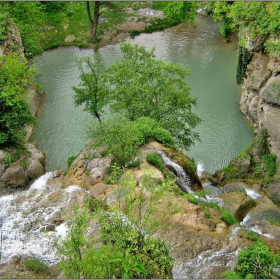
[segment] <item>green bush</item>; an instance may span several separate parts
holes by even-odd
[[[168,147],[169,147],[175,143],[174,138],[173,138],[168,130],[159,127],[154,130],[154,136],[155,140],[156,140],[161,143]]]
[[[30,106],[27,101],[27,90],[30,85],[34,84],[33,80],[35,73],[35,71],[29,68],[26,59],[15,53],[11,53],[6,56],[0,58],[0,112],[1,110],[0,119],[0,145],[6,145],[15,144],[24,141],[24,137],[26,133],[23,126],[27,125],[34,124],[35,120],[30,111]]]
[[[19,149],[15,149],[17,150],[9,150],[9,151],[6,155],[5,153],[4,159],[4,163],[6,164],[10,164],[17,161],[20,157],[21,153],[21,150]]]
[[[95,139],[94,144],[97,147],[103,149],[105,148],[107,153],[112,155],[114,161],[118,163],[122,166],[124,166],[136,156],[138,149],[142,142],[140,133],[135,127],[133,122],[128,120],[123,117],[114,118],[112,117],[97,127],[95,126],[89,130],[88,134],[91,139]]]
[[[243,46],[239,46],[238,60],[236,74],[236,81],[238,85],[242,84],[244,79],[245,77],[246,79],[246,74],[247,66],[250,60],[251,56],[249,51]]]
[[[157,126],[157,122],[155,120],[148,117],[140,117],[142,118],[138,118],[135,122],[135,127],[141,134],[141,145],[143,145],[153,140],[154,140],[154,130]]]
[[[148,163],[152,164],[153,165],[158,169],[161,171],[163,171],[165,167],[164,168],[164,163],[160,156],[155,152],[154,152],[152,153],[151,153],[147,155],[147,159]]]
[[[49,269],[48,267],[45,263],[40,260],[36,258],[29,258],[31,259],[26,259],[24,263],[27,268],[32,271],[37,272],[35,273],[43,272],[47,271]]]
[[[5,11],[1,11],[0,16],[0,42],[6,39],[8,25],[7,22],[7,13]]]
[[[276,278],[280,275],[276,275],[275,269],[280,263],[280,259],[278,255],[270,251],[269,247],[258,240],[255,244],[241,251],[238,257],[238,263],[236,267],[236,271],[240,276],[240,278],[248,278],[261,279]]]

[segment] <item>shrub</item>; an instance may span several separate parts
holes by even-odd
[[[152,164],[153,165],[158,169],[161,171],[165,170],[164,169],[164,163],[160,156],[155,152],[151,153],[147,155],[147,159],[148,163]]]
[[[222,209],[220,211],[222,216],[222,220],[226,222],[227,224],[232,225],[238,222],[236,218],[234,217],[232,213],[231,214],[228,210]]]
[[[12,53],[0,58],[0,112],[1,110],[0,119],[0,145],[6,145],[18,143],[24,141],[24,137],[26,133],[23,126],[27,125],[34,124],[35,120],[30,111],[30,107],[27,101],[27,88],[32,84],[34,84],[32,80],[36,71],[29,69],[26,59],[15,53]]]
[[[158,127],[152,132],[154,132],[154,136],[155,140],[156,140],[161,143],[168,147],[169,147],[175,143],[174,138],[173,138],[168,130]]]
[[[262,242],[258,241],[255,244],[241,251],[238,257],[238,263],[236,268],[236,272],[243,278],[251,278],[262,279],[273,278],[277,277],[275,269],[280,263],[279,255],[277,255],[270,251],[269,247],[265,245]]]
[[[133,122],[121,117],[118,118],[112,118],[107,120],[97,127],[93,127],[88,133],[91,139],[95,139],[94,144],[97,147],[101,148],[105,148],[107,152],[113,156],[113,160],[123,166],[130,161],[136,156],[139,147],[142,142],[140,133],[135,127]]]
[[[155,120],[151,118],[147,117],[140,117],[142,118],[138,118],[135,122],[135,127],[140,133],[142,137],[141,140],[142,140],[141,145],[145,145],[144,144],[153,140],[154,140],[154,130],[157,126],[157,124]]]
[[[28,269],[33,271],[37,273],[46,271],[47,269],[48,271],[48,266],[43,262],[40,260],[36,258],[29,258],[31,259],[26,259],[24,263],[25,265]]]

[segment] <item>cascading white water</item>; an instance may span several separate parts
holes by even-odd
[[[193,193],[193,192],[190,186],[191,184],[190,180],[188,176],[185,172],[183,168],[179,165],[171,160],[165,153],[159,150],[156,150],[156,151],[161,157],[165,165],[174,172],[178,179],[177,180],[178,185],[181,187],[184,192],[189,193]]]
[[[69,210],[79,196],[88,197],[91,195],[85,190],[75,185],[65,189],[61,189],[47,184],[47,180],[53,176],[53,172],[49,172],[37,179],[28,190],[16,193],[12,195],[4,196],[0,197],[0,206],[1,204],[0,214],[2,239],[1,250],[1,258],[0,263],[8,263],[14,256],[34,256],[51,265],[57,263],[59,259],[56,254],[54,243],[54,239],[66,236],[67,228],[63,216],[67,215],[65,211]]]
[[[204,173],[204,164],[199,162],[198,161],[197,168],[197,173],[199,178],[203,177],[202,176],[203,171]]]

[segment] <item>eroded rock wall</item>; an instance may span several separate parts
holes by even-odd
[[[267,194],[277,203],[280,204],[280,55],[268,55],[261,52],[254,52],[252,58],[252,59],[247,68],[247,76],[242,87],[242,94],[240,102],[240,108],[243,113],[250,121],[258,137],[260,137],[265,130],[268,135],[268,145],[270,152],[276,155],[277,161],[277,172],[274,183],[269,186]]]

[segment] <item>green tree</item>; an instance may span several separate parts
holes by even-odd
[[[163,10],[166,15],[171,18],[175,18],[182,22],[187,20],[191,20],[193,22],[197,14],[197,12],[196,11],[199,5],[199,2],[183,1],[179,2],[175,2],[171,1],[172,2],[166,2],[166,5]]]
[[[25,59],[16,53],[12,53],[6,56],[0,57],[0,134],[0,145],[14,144],[23,141],[26,133],[23,126],[35,123],[35,119],[30,112],[30,107],[27,101],[27,91],[29,86],[33,84],[32,80],[35,74],[35,71],[29,68]]]
[[[236,2],[216,2],[212,5],[213,11],[212,15],[214,19],[223,21],[220,29],[222,34],[226,36],[229,32],[238,30],[242,31],[245,30],[249,33],[251,37],[263,37],[265,40],[264,46],[270,51],[279,53],[280,45],[279,40],[274,40],[278,38],[280,29],[280,2],[243,1],[245,2],[234,1]],[[241,44],[244,46],[248,38],[241,37]]]
[[[9,1],[4,4],[5,8],[9,13],[10,19],[14,21],[18,27],[19,27],[26,55],[31,56],[42,53],[43,49],[40,43],[40,32],[42,31],[42,27],[45,20],[45,5],[37,1]]]
[[[125,42],[120,45],[123,57],[109,67],[110,75],[109,79],[112,85],[111,98],[111,107],[116,112],[124,112],[128,119],[134,121],[141,117],[149,117],[155,120],[159,126],[170,131],[177,143],[186,149],[200,137],[192,130],[200,123],[200,118],[192,112],[193,105],[196,105],[196,99],[190,96],[190,88],[184,81],[185,76],[191,74],[188,68],[181,65],[163,61],[155,58],[154,50],[148,51],[143,47]]]
[[[123,176],[116,191],[117,200],[118,202],[116,210],[124,213],[130,222],[135,225],[138,232],[138,246],[140,247],[145,234],[152,234],[162,226],[171,213],[176,213],[178,210],[168,198],[169,191],[174,185],[177,179],[173,178],[166,178],[162,183],[157,183],[148,172],[143,177],[141,181],[141,188],[131,173],[127,171]],[[164,198],[167,198],[167,209],[161,213],[160,217],[154,218],[159,206],[162,202]]]
[[[114,8],[115,6],[112,2],[106,1],[92,1],[93,7],[93,13],[91,12],[90,1],[87,1],[86,3],[87,7],[87,11],[88,15],[91,25],[91,40],[93,43],[96,42],[97,30],[99,18],[102,14],[101,10],[100,12],[102,5],[104,8],[104,6],[108,8]]]
[[[273,279],[279,277],[275,269],[279,266],[280,262],[280,257],[276,254],[271,251],[268,246],[266,246],[261,240],[257,240],[254,244],[243,250],[239,253],[237,267],[236,265],[235,271],[227,271],[223,273],[223,277],[226,278],[252,279]]]
[[[81,80],[79,87],[72,87],[75,92],[74,98],[76,106],[85,105],[84,110],[90,113],[97,118],[101,125],[101,114],[103,111],[104,106],[108,103],[109,91],[110,90],[107,84],[107,75],[106,68],[101,55],[98,51],[94,56],[92,61],[91,57],[87,57],[79,60],[79,69],[81,72],[80,78]]]

